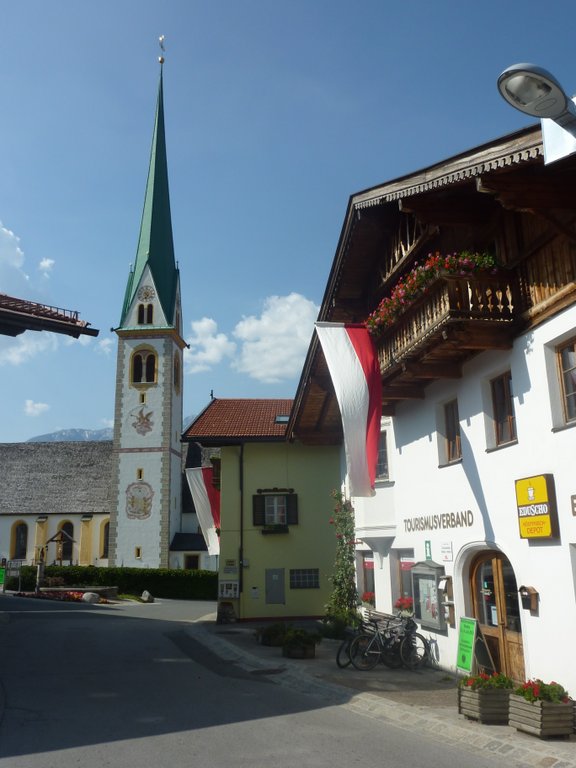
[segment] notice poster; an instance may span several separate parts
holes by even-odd
[[[457,654],[457,670],[468,675],[472,673],[474,658],[474,651],[476,635],[477,621],[471,618],[461,617],[459,627]]]

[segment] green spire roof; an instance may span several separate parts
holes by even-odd
[[[163,80],[161,68],[153,137],[148,176],[136,261],[128,281],[122,314],[121,326],[132,302],[143,272],[148,263],[151,270],[160,302],[169,324],[173,322],[178,279],[178,272],[175,262],[170,207],[163,106]]]

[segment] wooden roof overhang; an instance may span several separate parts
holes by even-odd
[[[469,283],[470,292],[489,297],[492,304],[498,304],[498,312],[489,314],[480,300],[473,308],[461,306],[463,286],[457,287],[454,280],[441,281],[434,311],[417,304],[377,342],[382,377],[383,414],[393,414],[397,403],[423,398],[428,384],[441,378],[459,378],[464,362],[483,350],[508,348],[519,331],[521,302],[514,266],[520,257],[506,231],[512,226],[514,212],[528,212],[548,222],[551,236],[560,232],[576,241],[576,157],[544,167],[540,126],[532,126],[413,174],[351,196],[318,319],[331,322],[363,322],[400,278],[431,251],[446,253],[464,250],[500,250],[505,256],[505,269],[498,285]],[[339,410],[322,350],[314,333],[302,372],[288,433],[308,444],[340,442],[342,436]],[[408,333],[401,323],[414,325]],[[414,317],[420,311],[426,322]],[[396,243],[393,259],[390,243]]]
[[[67,335],[77,338],[81,335],[95,336],[99,335],[99,330],[91,327],[89,323],[80,320],[78,312],[55,307],[0,294],[0,334],[14,337],[23,333],[27,330],[46,331]]]

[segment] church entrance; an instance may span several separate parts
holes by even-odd
[[[520,604],[516,580],[513,569],[509,561],[502,553],[492,551],[483,553],[473,561],[470,572],[474,611],[474,616],[477,620],[484,636],[497,671],[507,674],[516,681],[524,681],[524,660],[520,613]]]

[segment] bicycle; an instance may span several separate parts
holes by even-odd
[[[384,619],[369,619],[374,627],[374,634],[362,633],[352,640],[349,651],[350,660],[355,668],[361,671],[366,671],[372,669],[381,661],[390,667],[397,668],[403,665],[410,669],[415,669],[425,663],[429,656],[429,648],[428,641],[416,631],[418,625],[410,618],[385,617]],[[378,624],[385,620],[385,625],[381,628]]]
[[[351,664],[350,651],[351,644],[355,638],[361,634],[371,632],[371,628],[363,618],[359,625],[355,627],[346,627],[344,630],[344,638],[337,651],[336,658],[336,663],[339,668],[346,668]]]

